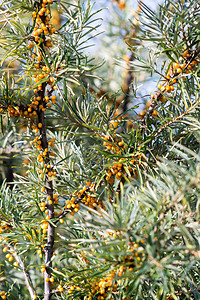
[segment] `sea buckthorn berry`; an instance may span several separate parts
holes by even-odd
[[[30,44],[28,46],[29,49],[32,49],[34,47],[34,43],[32,42],[30,42]]]
[[[59,220],[62,225],[64,222],[64,221],[65,220],[61,219]]]
[[[60,292],[63,292],[64,290],[64,288],[60,285],[59,284],[58,288]]]
[[[186,66],[186,64],[184,63],[180,65],[180,68],[184,69]]]
[[[45,192],[46,188],[45,190],[45,187],[42,187],[41,190],[41,192]]]
[[[14,256],[10,256],[8,260],[10,261],[8,262],[12,262],[14,258],[12,257]]]
[[[175,70],[176,69],[180,67],[179,63],[175,63],[174,66]]]
[[[50,34],[54,34],[56,31],[56,29],[55,28],[51,28],[50,33]]]
[[[119,146],[123,146],[124,144],[124,142],[122,141],[118,143]]]
[[[44,266],[42,266],[41,271],[42,272],[44,273],[46,271],[46,267]]]
[[[42,123],[38,123],[38,128],[42,128]]]
[[[179,67],[176,71],[178,74],[182,72],[182,69],[180,68]]]
[[[188,50],[185,50],[183,54],[184,59],[186,56],[187,58],[188,52]]]

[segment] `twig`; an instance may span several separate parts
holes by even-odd
[[[53,253],[54,237],[54,226],[49,222],[48,228],[47,231],[47,244],[45,248],[44,247],[45,257],[45,262],[44,283],[44,300],[50,300],[51,298],[51,282],[46,279],[51,277],[51,271],[52,263],[51,261]],[[42,125],[41,129],[40,127],[41,143],[42,149],[43,151],[48,148],[48,144],[46,130],[46,124],[44,112],[42,110],[38,109],[38,122],[43,124]],[[48,176],[46,175],[45,179],[45,183],[47,187],[46,191],[47,193],[47,197],[50,196],[52,200],[53,198],[53,188],[52,181],[48,181]],[[42,103],[44,106],[44,97],[46,85],[46,83],[42,83],[42,90],[37,92],[41,98]],[[52,205],[48,205],[48,215],[50,219],[54,219],[54,206]],[[48,151],[45,159],[45,163],[46,165],[50,162],[49,153]]]
[[[165,124],[157,131],[153,137],[154,137],[154,138],[158,136],[161,131],[162,131],[167,127],[173,123],[174,123],[182,118],[186,115],[191,111],[196,108],[197,104],[198,105],[200,101],[199,99],[193,106],[182,114],[177,117],[172,119],[172,120]]]
[[[158,91],[155,96],[155,100],[153,100],[147,112],[144,116],[142,120],[142,122],[141,129],[145,130],[146,128],[146,119],[150,117],[152,114],[154,110],[157,105],[157,103],[162,97],[163,96],[161,91]],[[198,47],[193,53],[187,61],[187,63],[185,67],[185,69],[187,69],[188,65],[197,57],[200,52],[200,47]],[[180,74],[176,72],[169,78],[171,79],[166,79],[166,82],[162,85],[165,86],[166,86],[170,80],[174,79],[175,78]],[[170,125],[172,123],[168,124],[167,122],[166,126]],[[173,120],[169,122],[172,122],[173,124]],[[184,112],[183,116],[185,114]],[[193,109],[192,107],[191,109]]]
[[[24,262],[16,252],[13,247],[9,244],[8,243],[8,248],[12,250],[12,254],[14,257],[16,261],[22,270],[24,275],[25,279],[26,286],[30,294],[31,298],[31,300],[34,300],[36,295],[35,289],[34,289],[33,285],[32,280],[28,271],[24,263]]]

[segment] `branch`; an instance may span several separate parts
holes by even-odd
[[[163,96],[162,92],[159,90],[156,94],[153,101],[152,102],[147,112],[144,116],[142,120],[142,122],[141,129],[145,130],[146,128],[146,119],[152,116],[154,110],[157,105],[157,103]],[[186,70],[190,63],[197,57],[200,52],[200,48],[199,46],[187,60],[186,67],[185,65],[185,70]],[[176,78],[176,77],[180,74],[175,71],[173,75],[168,79],[166,77],[166,81],[163,85],[163,86],[167,86],[172,79]],[[166,126],[169,125],[174,122],[173,120],[168,123],[167,122]],[[191,109],[187,111],[189,112],[189,111],[194,108],[192,106]],[[180,116],[184,116],[185,113],[184,113]],[[195,103],[198,104],[198,103],[199,102]]]
[[[25,279],[26,286],[30,294],[31,298],[31,300],[37,299],[35,298],[37,297],[36,295],[35,288],[34,290],[32,280],[26,266],[25,267],[24,262],[20,257],[15,251],[13,247],[9,244],[10,245],[7,245],[9,249],[13,250],[12,251],[12,254],[14,257],[16,261],[21,268],[23,272]]]
[[[45,262],[44,283],[44,300],[50,300],[51,298],[51,282],[46,279],[51,277],[51,271],[52,263],[51,261],[53,253],[54,237],[54,230],[55,232],[54,226],[50,223],[49,223],[47,231],[47,244],[45,248],[44,247],[45,257]],[[41,140],[42,150],[48,149],[48,145],[46,129],[46,124],[44,112],[42,110],[38,109],[38,123],[42,123],[42,127],[40,129]],[[52,181],[48,180],[48,175],[46,175],[45,178],[45,184],[47,187],[46,191],[47,193],[47,197],[50,196],[50,199],[53,199],[53,186]],[[45,104],[44,97],[45,93],[46,83],[42,83],[42,90],[37,92],[41,98],[42,103],[43,105]],[[52,204],[53,205],[48,204],[48,215],[50,219],[54,219],[54,205]],[[48,151],[45,159],[45,163],[46,165],[50,162],[49,153]]]
[[[182,114],[177,117],[172,119],[172,120],[165,124],[155,133],[154,138],[158,136],[160,132],[164,130],[167,127],[173,123],[174,123],[181,119],[182,118],[194,109],[195,109],[198,104],[199,104],[200,100],[198,100],[193,106]]]

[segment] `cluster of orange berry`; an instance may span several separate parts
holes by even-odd
[[[40,109],[43,113],[46,109],[51,107],[50,100],[54,105],[56,102],[56,97],[54,94],[52,97],[52,92],[58,88],[54,83],[54,78],[50,74],[51,71],[49,67],[46,66],[45,62],[42,62],[43,55],[45,55],[45,51],[49,50],[46,48],[52,47],[52,43],[50,37],[46,37],[55,33],[55,28],[49,23],[50,19],[49,15],[50,13],[49,6],[54,2],[51,0],[43,0],[41,5],[41,9],[37,12],[33,12],[33,16],[35,27],[32,34],[35,42],[31,41],[28,46],[31,51],[31,55],[33,60],[34,66],[36,70],[36,74],[33,74],[34,80],[38,86],[34,90],[35,95],[40,91],[42,91],[42,83],[38,83],[41,81],[46,82],[50,85],[51,89],[47,91],[43,100],[39,94],[32,99],[30,104],[25,106],[21,104],[19,106],[14,104],[9,106],[8,110],[10,117],[17,117],[34,118],[37,114]],[[37,125],[35,127],[36,134],[38,131]]]
[[[114,181],[114,177],[116,177],[118,181],[119,180],[124,176],[128,176],[128,175],[132,177],[137,176],[136,165],[140,166],[142,157],[144,156],[142,154],[138,154],[136,155],[132,155],[132,157],[130,158],[121,158],[118,160],[113,162],[112,166],[108,167],[108,169],[106,173],[106,179],[110,184]],[[122,155],[126,152],[127,146],[123,141],[118,141],[118,139],[114,137],[115,138],[111,138],[109,135],[103,137],[104,141],[103,145],[107,147],[107,149],[112,151],[114,153],[112,154]]]
[[[142,120],[151,105],[153,100],[157,99],[156,100],[161,102],[165,102],[167,99],[167,94],[169,94],[174,91],[174,84],[177,83],[178,78],[179,74],[189,74],[193,70],[196,68],[200,61],[200,59],[196,58],[191,61],[191,55],[187,49],[183,54],[182,57],[182,62],[173,63],[166,76],[166,80],[162,82],[163,83],[158,85],[158,93],[157,95],[153,94],[151,96],[151,101],[147,101],[145,108],[142,112],[139,113],[139,116]],[[156,110],[153,110],[152,116],[157,116],[157,113],[158,114]]]
[[[111,230],[107,230],[106,233],[106,235],[104,235],[105,240],[107,237],[108,236],[115,238],[120,235],[120,231]]]
[[[198,64],[199,64],[200,60],[199,58],[196,58],[191,61],[191,55],[187,49],[183,54],[182,57],[182,63],[176,62],[178,63],[173,63],[167,74],[166,79],[166,81],[161,84],[158,85],[159,90],[162,92],[157,99],[158,100],[162,102],[166,101],[167,100],[165,92],[166,93],[170,93],[174,91],[174,86],[173,86],[177,81],[176,77],[180,74],[187,74],[191,73],[192,70],[195,69]],[[155,95],[151,95],[151,98],[154,99],[157,97]]]
[[[0,294],[0,299],[5,300],[7,299],[6,294],[6,292],[5,291],[1,291]]]
[[[53,201],[49,195],[48,198],[49,202],[48,200],[49,205],[58,204],[58,197],[56,193],[53,197],[54,198]],[[47,204],[46,202],[43,202],[39,203],[40,210],[43,212],[45,211],[46,215],[48,212],[48,210],[44,211],[46,210],[45,209],[47,208]],[[41,190],[44,191],[46,190]]]
[[[121,277],[125,271],[125,267],[121,265],[117,271],[115,270],[109,273],[109,274],[98,281],[95,282],[91,287],[91,293],[88,297],[88,300],[92,300],[94,295],[95,295],[95,299],[101,300],[106,299],[107,299],[108,295],[111,292],[115,294],[117,293],[119,286],[121,283],[122,282],[121,279],[117,279],[117,277]],[[111,299],[115,299],[113,298],[108,298]]]
[[[41,51],[42,48],[45,56],[45,52],[49,52],[48,48],[51,48],[53,45],[50,36],[55,33],[56,30],[52,26],[49,21],[50,21],[50,5],[54,2],[51,0],[43,0],[40,8],[38,12],[33,12],[33,19],[35,23],[35,27],[34,27],[32,35],[34,37],[35,45],[33,41],[31,41],[28,46],[31,50],[37,48],[39,49],[32,53],[32,58],[35,62],[34,66],[38,72],[33,76],[36,83],[38,83],[42,80],[46,79],[50,86],[52,86],[54,82],[54,77],[49,77],[49,73],[51,72],[50,68],[45,65],[42,61],[43,55]],[[47,107],[51,107],[51,104],[49,104],[49,95],[45,95],[45,104]],[[38,84],[36,89],[33,91],[36,93],[42,89],[42,84]],[[53,96],[52,100],[54,104],[56,98]]]
[[[47,49],[53,47],[50,35],[54,34],[56,30],[52,26],[49,22],[50,20],[50,5],[54,2],[51,0],[43,0],[40,8],[38,12],[33,12],[33,18],[35,21],[35,27],[32,34],[34,36],[35,44],[31,41],[28,47],[32,52],[32,58],[35,62],[34,66],[37,71],[33,76],[36,83],[37,87],[34,91],[35,94],[42,90],[42,83],[39,83],[41,80],[46,82],[50,85],[51,89],[44,97],[44,99],[41,99],[40,95],[39,95],[33,99],[34,103],[40,110],[45,111],[46,107],[49,108],[51,107],[50,100],[54,105],[56,102],[56,96],[51,95],[53,91],[57,89],[55,85],[53,86],[54,82],[54,78],[50,74],[51,70],[50,67],[46,66],[45,62],[42,62],[43,55],[46,56],[45,52],[50,51]],[[36,50],[34,53],[33,50],[36,46]]]
[[[117,138],[111,138],[111,136],[107,135],[102,137],[105,141],[104,140],[103,145],[109,150],[111,150],[117,154],[122,154],[122,151],[124,151],[128,148],[127,147],[124,143],[123,141],[118,141]]]
[[[117,288],[118,288],[117,282],[114,283],[116,275],[116,273],[117,272],[113,271],[112,272],[103,278],[101,280],[94,283],[91,288],[91,295],[89,295],[88,300],[92,300],[94,295],[95,295],[98,300],[102,300],[107,298],[108,294],[110,291],[115,292],[117,292]]]
[[[128,265],[124,267],[124,270],[128,270],[129,272],[133,271],[136,266],[140,266],[140,262],[141,262],[145,255],[144,250],[144,248],[137,243],[133,242],[129,250],[130,253],[124,257],[125,261],[125,263]],[[144,243],[143,239],[141,242],[141,245],[145,244]]]
[[[3,253],[5,253],[9,251],[10,252],[6,254],[6,258],[7,258],[9,262],[12,262],[14,258],[12,254],[14,253],[14,251],[10,246],[7,238],[0,237],[0,241],[4,247],[3,249]],[[7,224],[6,223],[5,221],[1,221],[0,226],[0,233],[2,233],[6,231],[9,232],[11,232],[12,228],[12,226]],[[14,267],[15,268],[19,267],[18,266],[18,263],[16,262],[13,263]],[[16,241],[13,241],[12,244],[16,244],[17,243],[17,239]]]
[[[123,276],[126,272],[132,272],[136,266],[139,266],[141,261],[144,256],[143,247],[139,246],[139,244],[133,243],[129,250],[130,254],[124,257],[124,261],[125,265],[124,266],[120,266],[117,270],[114,270],[111,272],[106,276],[93,284],[92,283],[91,292],[92,295],[89,295],[88,300],[92,300],[94,295],[99,300],[107,299],[107,297],[110,292],[110,291],[116,293],[122,281],[119,277]]]
[[[50,97],[47,95],[46,94],[44,103],[42,104],[40,96],[36,97],[33,97],[33,99],[31,103],[25,106],[25,105],[20,104],[19,106],[17,105],[9,105],[8,108],[8,112],[10,117],[18,117],[16,118],[23,117],[33,119],[37,116],[37,111],[39,110],[46,111],[46,107],[49,108],[51,107],[51,104],[48,104],[51,99],[52,104],[55,104],[56,102],[56,97],[55,95]],[[58,87],[54,86],[53,89],[55,89]],[[36,89],[33,91],[35,92],[38,90]],[[36,127],[36,125],[34,129],[38,128]],[[37,75],[32,75],[35,76]]]
[[[8,231],[12,229],[11,225],[8,225],[5,221],[1,221],[0,226],[0,234],[4,232],[4,231]]]
[[[74,290],[78,291],[82,290],[81,289],[79,286],[75,285],[72,286],[71,284],[69,287],[68,285],[68,292],[67,290],[68,294],[72,294]]]
[[[40,226],[43,232],[43,234],[46,234],[47,233],[48,225],[49,227],[49,222],[46,220],[42,220],[41,225]]]
[[[3,249],[4,254],[5,253],[9,251],[9,253],[7,253],[5,257],[7,258],[9,262],[12,262],[14,258],[12,254],[14,253],[14,250],[11,250],[11,248],[7,246],[6,245]],[[13,265],[15,269],[19,266],[18,262],[14,262]]]
[[[40,247],[37,251],[37,253],[41,259],[43,256],[43,251]]]
[[[79,211],[80,207],[79,203],[82,203],[87,206],[94,209],[98,206],[103,208],[103,204],[101,200],[96,198],[95,192],[94,185],[93,183],[87,182],[85,186],[82,189],[75,193],[74,194],[69,200],[66,200],[65,205],[65,210],[69,210],[71,211],[71,215],[74,215],[74,213]]]
[[[36,109],[37,107],[33,101],[30,105],[25,106],[21,104],[18,106],[12,105],[14,106],[9,105],[8,108],[8,112],[10,117],[17,117],[17,118],[21,117],[30,118],[34,118],[37,114]]]
[[[48,216],[48,205],[58,205],[59,197],[58,199],[58,194],[55,193],[51,199],[51,196],[49,196],[47,197],[48,203],[44,202],[39,203],[40,210],[46,214],[47,215],[46,218],[41,221],[40,228],[41,228],[44,235],[44,238],[47,231],[49,224],[50,216]],[[54,215],[57,216],[60,214],[54,210]],[[41,190],[41,192],[45,192],[45,187],[42,187]],[[38,253],[39,255],[43,253],[40,250],[39,252],[41,253]],[[61,212],[62,214],[62,211]],[[62,221],[61,222],[62,224]]]
[[[43,179],[45,175],[48,176],[48,180],[51,181],[54,179],[57,174],[57,173],[54,168],[49,164],[51,163],[46,164],[45,161],[46,156],[47,158],[47,154],[50,156],[55,156],[55,154],[53,151],[49,151],[48,148],[45,148],[43,152],[42,147],[42,142],[40,137],[38,136],[36,136],[36,137],[33,141],[35,148],[40,152],[37,158],[37,161],[40,162],[43,167],[43,169],[37,169],[40,175],[39,176],[40,179]],[[53,138],[48,142],[48,146],[53,148],[54,146],[55,139]],[[40,123],[39,122],[38,127],[40,127]]]
[[[35,12],[32,13],[33,17],[36,21],[35,23],[35,27],[33,31],[33,35],[36,43],[38,42],[42,43],[45,41],[43,40],[42,40],[44,35],[49,35],[47,34],[53,35],[51,34],[55,33],[55,27],[54,29],[50,23],[49,24],[50,19],[49,14],[50,16],[50,12],[49,5],[54,3],[53,2],[52,0],[43,0],[42,3],[40,10],[37,12],[39,13]],[[46,47],[50,47],[51,45],[51,40],[47,40],[44,42],[50,45]],[[31,48],[30,44],[29,47],[30,48]]]

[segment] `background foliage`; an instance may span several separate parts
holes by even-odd
[[[113,1],[109,21],[105,27],[103,42],[98,42],[102,13],[89,1],[50,1],[16,0],[12,1],[2,1],[0,5],[1,42],[1,86],[0,95],[1,127],[0,151],[1,175],[0,206],[0,238],[1,242],[0,265],[0,299],[192,299],[199,299],[199,260],[200,256],[199,243],[199,200],[200,196],[199,143],[200,139],[199,106],[199,63],[200,59],[199,20],[200,8],[199,1],[186,0],[182,1],[166,0],[155,12],[141,1],[131,10],[131,2]],[[46,11],[41,13],[42,3]],[[97,46],[89,48],[94,41]]]

